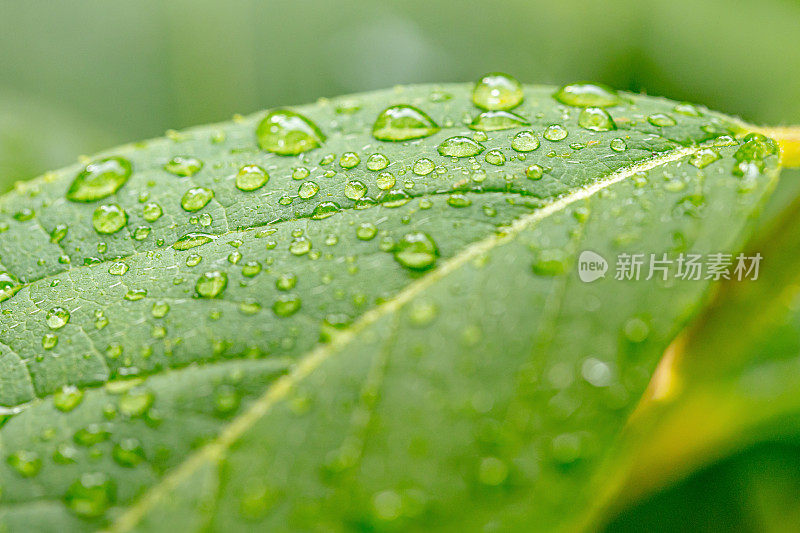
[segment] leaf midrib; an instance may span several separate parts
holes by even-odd
[[[213,461],[218,458],[277,403],[284,398],[293,387],[341,349],[357,338],[357,334],[384,316],[396,312],[437,281],[501,244],[512,240],[530,226],[564,209],[575,202],[592,197],[596,193],[641,172],[645,172],[688,157],[701,150],[713,145],[712,141],[677,149],[646,160],[609,174],[606,178],[587,187],[578,189],[527,215],[523,215],[511,224],[502,235],[493,234],[468,246],[427,275],[416,280],[389,300],[365,313],[349,328],[333,338],[329,344],[318,346],[300,358],[293,371],[273,382],[259,398],[243,413],[234,418],[219,434],[216,438],[189,456],[169,474],[145,492],[141,497],[113,522],[107,531],[114,532],[130,531],[138,524],[148,510],[159,501],[160,496],[167,493],[195,471],[207,460]]]

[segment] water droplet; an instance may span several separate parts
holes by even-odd
[[[194,175],[201,170],[203,166],[203,162],[196,158],[189,156],[175,156],[164,165],[164,169],[171,174],[182,177],[189,177]]]
[[[505,164],[506,158],[502,151],[498,150],[491,150],[485,154],[485,161],[490,164],[497,166],[501,166]]]
[[[674,112],[682,115],[696,117],[703,116],[699,109],[695,106],[689,103],[679,103],[674,108]]]
[[[554,142],[562,140],[568,136],[568,131],[562,125],[558,124],[551,124],[544,130],[543,137],[548,140]]]
[[[297,312],[301,307],[302,303],[300,298],[295,295],[280,295],[273,304],[272,309],[277,316],[283,317],[287,317]]]
[[[610,147],[613,151],[618,152],[624,152],[627,148],[627,144],[624,139],[620,138],[614,138],[610,143]]]
[[[317,194],[320,188],[318,184],[312,181],[308,181],[301,184],[298,190],[298,195],[300,198],[307,199],[311,198]]]
[[[195,288],[198,295],[203,298],[215,298],[221,295],[226,288],[228,279],[226,273],[219,271],[211,271],[203,274],[198,280]]]
[[[202,260],[202,256],[193,253],[193,254],[188,255],[186,258],[186,262],[185,262],[187,266],[192,267],[197,266]]]
[[[700,150],[689,158],[689,163],[699,169],[702,169],[709,165],[715,161],[720,159],[722,157],[716,151],[710,148]]]
[[[366,222],[359,225],[356,231],[356,235],[358,239],[366,241],[373,239],[376,235],[378,230],[374,224]]]
[[[533,131],[525,130],[516,134],[512,140],[511,145],[512,149],[518,152],[529,152],[535,150],[541,145],[538,136]]]
[[[95,518],[103,515],[109,507],[115,503],[116,497],[116,488],[112,479],[103,473],[85,473],[77,480],[72,483],[65,494],[64,499],[66,505],[76,515],[87,518]]]
[[[133,232],[132,236],[134,240],[141,241],[147,238],[151,231],[151,228],[146,226],[138,226]]]
[[[182,196],[181,205],[183,209],[189,212],[194,212],[199,210],[206,206],[214,197],[214,193],[213,190],[203,187],[196,187],[189,190]]]
[[[752,133],[745,136],[742,140],[742,144],[734,154],[736,162],[733,173],[738,176],[745,176],[752,172],[757,173],[763,173],[765,166],[765,159],[769,156],[778,154],[779,150],[777,143],[772,139],[760,134]]]
[[[657,113],[651,115],[647,117],[648,122],[653,125],[659,127],[667,127],[676,125],[675,119],[670,116],[666,114],[661,113]]]
[[[260,273],[262,269],[261,263],[257,261],[248,261],[243,265],[242,270],[242,275],[246,277],[253,277]]]
[[[111,157],[91,163],[77,175],[66,194],[67,199],[74,202],[91,202],[105,198],[113,194],[127,182],[132,172],[131,162],[121,157]]]
[[[483,145],[466,136],[454,136],[443,141],[438,147],[438,151],[442,156],[459,157],[471,157],[480,154],[484,149]]]
[[[215,239],[215,236],[207,234],[195,232],[191,232],[184,235],[177,240],[172,246],[173,249],[181,251],[186,250],[203,245]]]
[[[402,141],[427,137],[439,131],[439,127],[434,122],[426,113],[419,109],[409,105],[401,104],[388,107],[379,114],[373,126],[372,134],[375,138],[382,141]]]
[[[578,107],[603,107],[614,106],[620,104],[621,100],[616,91],[604,85],[584,83],[566,85],[562,87],[554,94],[554,98],[561,103],[566,105]]]
[[[17,278],[8,272],[0,271],[0,302],[4,301],[10,298],[20,290],[21,285]]]
[[[470,124],[468,128],[483,132],[504,130],[526,126],[530,124],[527,120],[520,116],[506,111],[486,111],[477,116]]]
[[[328,218],[336,213],[342,209],[337,203],[333,202],[322,202],[316,206],[312,213],[311,218],[317,220]]]
[[[53,405],[59,410],[63,412],[68,412],[73,410],[82,402],[84,394],[83,391],[74,386],[64,386],[53,395]]]
[[[351,180],[346,183],[344,189],[344,193],[345,197],[351,200],[358,200],[362,198],[366,195],[368,189],[366,185],[362,182],[357,180]]]
[[[581,111],[578,121],[578,125],[588,130],[600,132],[605,131],[610,131],[616,129],[616,126],[612,118],[608,112],[601,108],[597,107],[587,107]]]
[[[287,291],[292,289],[296,286],[297,282],[297,276],[292,273],[286,273],[279,276],[276,281],[276,289],[283,291]]]
[[[293,111],[282,109],[270,111],[259,125],[256,132],[258,143],[261,149],[281,155],[296,155],[319,147],[325,141],[325,137],[315,124],[305,117]]]
[[[435,166],[434,162],[429,159],[425,158],[421,158],[415,162],[412,169],[413,173],[419,176],[425,176],[429,174],[434,170]]]
[[[131,418],[136,418],[144,416],[152,406],[155,400],[155,395],[151,391],[144,389],[133,389],[126,392],[119,398],[119,409],[120,413]]]
[[[38,453],[34,451],[24,450],[20,450],[8,456],[7,461],[8,463],[20,476],[28,478],[36,476],[41,469],[42,463],[41,459]]]
[[[98,206],[93,213],[92,221],[94,229],[101,234],[112,234],[122,229],[127,223],[128,217],[123,208],[116,204]]]
[[[425,270],[433,266],[438,255],[438,250],[436,244],[430,236],[422,232],[414,232],[404,235],[396,244],[394,250],[394,257],[402,266],[414,270]]]
[[[309,177],[310,173],[309,169],[305,167],[298,167],[293,169],[292,178],[296,180],[301,180],[305,179]]]
[[[48,350],[53,349],[58,343],[58,336],[53,333],[46,333],[42,338],[42,345],[43,349]]]
[[[367,162],[367,166],[368,170],[374,171],[378,171],[383,169],[388,166],[390,161],[385,155],[378,153],[374,153],[368,158]]]
[[[388,190],[393,188],[396,182],[396,177],[390,172],[386,171],[380,173],[376,179],[376,183],[379,189],[384,190]]]
[[[623,327],[623,333],[628,340],[635,343],[643,342],[649,336],[650,328],[648,324],[643,319],[636,317],[630,318],[632,319],[627,320]]]
[[[470,206],[472,202],[466,195],[462,194],[451,194],[447,200],[447,204],[452,207],[461,208]]]
[[[385,193],[381,198],[381,203],[384,207],[391,208],[395,208],[400,207],[406,204],[411,200],[411,196],[400,188],[399,190],[392,190]]]
[[[567,260],[563,251],[559,249],[547,249],[539,252],[538,256],[532,267],[534,274],[541,276],[556,276],[562,274],[566,271],[566,262]]]
[[[123,297],[126,301],[138,301],[143,299],[147,294],[147,289],[129,289]]]
[[[508,466],[502,461],[495,457],[486,457],[481,460],[479,468],[478,477],[479,481],[483,484],[491,486],[499,485],[505,481],[508,475]]]
[[[139,440],[132,438],[127,438],[114,445],[112,452],[112,456],[115,462],[121,466],[126,467],[133,467],[143,462],[145,458],[142,446]]]
[[[170,307],[168,303],[161,301],[159,301],[154,303],[152,308],[151,313],[154,318],[163,318],[169,313]]]
[[[55,307],[47,312],[46,319],[47,324],[50,329],[55,330],[63,328],[70,320],[70,312],[66,309],[62,307]]]
[[[163,211],[161,207],[158,203],[152,202],[146,204],[143,208],[143,218],[148,222],[153,222],[159,219],[163,215]]]
[[[299,236],[294,238],[289,247],[289,251],[294,255],[298,256],[303,255],[307,253],[311,250],[312,244],[310,240],[303,236]]]
[[[519,81],[509,75],[501,73],[491,73],[484,76],[475,84],[472,94],[472,100],[475,105],[481,108],[489,110],[509,110],[519,105],[523,100],[524,95],[522,87]]]
[[[358,154],[354,152],[344,152],[339,161],[339,166],[344,169],[351,169],[355,167],[359,164],[361,160]]]
[[[60,243],[67,234],[68,230],[68,226],[64,224],[57,224],[53,230],[50,235],[50,243]]]
[[[110,438],[110,433],[104,425],[93,423],[84,428],[78,429],[73,436],[73,440],[79,445],[89,447],[107,440]]]
[[[543,177],[544,169],[543,167],[537,164],[532,164],[526,168],[526,178],[533,180],[538,180]]]
[[[268,173],[262,168],[256,165],[247,165],[242,167],[236,175],[235,184],[237,188],[243,191],[253,191],[258,189],[265,185],[269,179]]]

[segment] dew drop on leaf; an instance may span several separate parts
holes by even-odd
[[[16,294],[21,287],[21,285],[17,278],[8,272],[0,271],[0,302],[7,300]]]
[[[438,147],[438,151],[441,155],[445,156],[461,158],[462,157],[471,157],[480,154],[484,149],[483,145],[466,136],[455,136],[444,140]]]
[[[434,170],[435,166],[434,162],[432,160],[425,158],[421,158],[416,161],[413,166],[412,171],[415,174],[419,176],[426,176]]]
[[[53,403],[56,408],[57,409],[63,412],[68,412],[73,410],[82,402],[84,394],[83,391],[74,386],[64,386],[53,395]]]
[[[482,77],[475,85],[472,92],[472,101],[478,107],[488,110],[509,110],[519,105],[523,100],[524,96],[522,86],[519,81],[509,75],[501,73],[490,73]]]
[[[216,238],[215,236],[203,233],[196,232],[192,232],[184,235],[177,240],[172,246],[173,249],[181,251],[197,247],[212,241]]]
[[[263,150],[282,155],[296,155],[319,147],[325,141],[325,137],[316,125],[306,117],[296,112],[284,109],[277,109],[268,113],[258,126],[256,132],[259,147]]]
[[[295,295],[280,295],[273,304],[272,309],[275,314],[280,317],[287,317],[297,312],[300,308],[302,304],[301,299]]]
[[[388,107],[379,114],[373,126],[372,133],[377,140],[395,142],[427,137],[439,131],[439,126],[423,111],[410,105],[401,104]]]
[[[205,187],[196,187],[188,190],[183,196],[180,204],[184,210],[188,212],[195,212],[206,206],[214,197],[214,191]]]
[[[112,234],[117,232],[123,228],[127,223],[128,218],[127,214],[123,208],[116,204],[100,205],[95,210],[93,214],[92,221],[93,226],[96,232],[100,234]]]
[[[197,294],[203,298],[215,298],[220,296],[226,288],[228,279],[226,273],[221,271],[211,271],[203,274],[198,280],[195,287]]]
[[[511,146],[513,150],[524,153],[536,150],[540,145],[539,139],[535,132],[528,130],[524,130],[515,135],[511,142]]]
[[[578,124],[583,128],[592,131],[602,132],[603,131],[610,131],[616,129],[616,126],[612,118],[608,112],[599,107],[587,107],[581,111],[578,120]]]
[[[501,166],[505,164],[506,158],[502,151],[498,150],[491,150],[485,154],[485,161],[490,164],[497,166]]]
[[[23,477],[29,478],[37,475],[41,469],[42,463],[40,456],[37,452],[28,450],[18,450],[7,457],[7,462],[16,473]]]
[[[568,131],[562,125],[558,124],[551,124],[544,130],[543,137],[548,140],[554,142],[562,140],[568,136]]]
[[[296,286],[297,282],[297,276],[292,273],[286,273],[279,276],[276,281],[276,289],[283,291],[287,291],[292,289]]]
[[[132,166],[129,160],[121,157],[111,157],[88,164],[76,177],[69,188],[66,195],[67,199],[74,202],[91,202],[105,198],[113,194],[127,182],[132,172]]]
[[[151,202],[144,205],[143,210],[143,218],[148,222],[154,222],[160,218],[163,214],[163,210],[159,204],[154,202]]]
[[[337,203],[328,201],[329,202],[323,202],[317,205],[312,213],[311,218],[315,220],[321,220],[329,217],[340,211],[341,207]]]
[[[582,107],[605,107],[617,105],[622,102],[616,91],[604,85],[584,83],[566,85],[562,87],[554,94],[554,98],[561,103],[569,106]]]
[[[269,175],[264,169],[256,165],[246,165],[241,168],[237,174],[235,180],[235,184],[238,189],[244,191],[254,191],[264,186],[269,181]]]
[[[203,166],[203,162],[196,158],[189,156],[175,156],[164,165],[164,169],[171,174],[181,177],[189,177],[194,175],[201,170]]]
[[[363,182],[356,180],[351,180],[346,183],[344,189],[344,193],[345,197],[351,200],[358,200],[362,198],[366,195],[367,191],[367,186]]]
[[[711,148],[707,148],[699,151],[692,155],[689,159],[689,163],[699,169],[702,169],[721,158],[718,152],[717,152]]]
[[[46,319],[47,324],[50,329],[55,330],[63,328],[70,320],[70,312],[66,309],[62,307],[55,307],[47,312]]]
[[[339,166],[344,169],[351,169],[357,166],[361,161],[361,160],[358,154],[354,152],[345,152],[341,157],[339,161]]]
[[[139,464],[145,460],[144,450],[139,440],[134,438],[126,438],[115,444],[112,452],[112,456],[115,462],[121,466],[130,468]]]
[[[666,114],[661,113],[657,113],[648,116],[647,118],[648,122],[654,126],[661,127],[667,127],[676,125],[675,119],[670,116]]]
[[[618,152],[624,152],[627,148],[627,144],[624,139],[620,138],[614,138],[610,143],[610,147],[613,151]]]
[[[109,507],[116,502],[116,488],[113,480],[104,473],[84,473],[80,478],[72,483],[64,495],[64,501],[67,507],[78,516],[88,518],[95,518],[103,515]]]
[[[54,228],[50,235],[50,242],[56,244],[62,241],[68,232],[68,226],[65,224],[57,224]]]
[[[526,126],[530,124],[527,120],[520,116],[506,111],[485,111],[477,116],[469,125],[470,129],[483,132],[504,130]]]
[[[359,225],[356,231],[356,235],[359,240],[367,241],[372,239],[376,236],[377,232],[377,228],[373,223],[366,222]]]
[[[312,181],[308,181],[301,184],[298,190],[298,195],[300,198],[307,199],[311,198],[317,194],[320,188],[318,184]]]
[[[399,264],[409,269],[416,270],[425,270],[433,266],[438,255],[438,250],[436,244],[430,236],[422,232],[415,232],[404,235],[396,244],[394,250],[394,256]]]

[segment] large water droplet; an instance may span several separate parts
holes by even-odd
[[[308,181],[303,183],[302,183],[298,189],[298,195],[300,198],[307,199],[311,198],[317,194],[320,188],[316,182],[312,181]]]
[[[577,84],[572,84],[561,87],[554,95],[556,100],[566,105],[580,107],[604,107],[617,105],[622,102],[616,91],[604,85],[584,83]]]
[[[421,158],[415,162],[412,169],[413,173],[419,176],[425,176],[429,174],[434,170],[435,166],[434,162],[427,158]]]
[[[287,317],[297,312],[301,307],[302,303],[300,298],[295,295],[280,295],[273,305],[273,310],[276,315],[282,317]]]
[[[484,149],[483,145],[466,136],[455,136],[444,140],[438,147],[438,151],[442,156],[461,157],[471,157],[480,154]]]
[[[419,109],[409,105],[401,104],[389,107],[379,114],[373,126],[372,134],[375,138],[382,141],[402,141],[427,137],[439,131],[439,127],[426,113]]]
[[[395,259],[404,267],[414,270],[425,270],[433,266],[438,255],[438,250],[436,244],[430,236],[422,232],[414,232],[405,235],[395,244],[394,255]]]
[[[128,218],[127,214],[123,208],[116,204],[98,206],[93,213],[92,221],[94,229],[101,234],[113,234],[120,230],[126,225]]]
[[[648,122],[653,125],[659,127],[667,127],[676,125],[675,119],[670,116],[666,114],[661,113],[657,113],[651,115],[647,117]]]
[[[523,100],[523,91],[522,86],[519,81],[509,75],[501,73],[491,73],[484,76],[478,81],[473,89],[472,96],[472,100],[475,105],[481,108],[489,110],[509,110],[519,105]]]
[[[527,120],[520,116],[506,111],[486,111],[476,117],[469,126],[471,129],[479,131],[495,131],[516,128],[529,125],[530,124]]]
[[[53,405],[59,410],[63,412],[68,412],[73,410],[80,404],[83,399],[83,391],[74,386],[65,386],[53,395]]]
[[[196,187],[189,190],[182,196],[181,205],[183,209],[189,212],[194,212],[199,210],[206,206],[214,197],[214,193],[211,189],[203,187]]]
[[[578,121],[578,125],[588,130],[600,132],[605,131],[610,131],[616,129],[616,126],[612,118],[608,112],[601,108],[597,107],[587,107],[581,111]]]
[[[296,155],[319,147],[325,141],[325,137],[315,124],[302,115],[293,111],[282,109],[270,111],[259,125],[256,132],[258,143],[261,149],[282,155]]]
[[[694,154],[689,159],[689,163],[699,169],[702,169],[722,157],[716,151],[711,148],[707,148],[701,150]]]
[[[551,124],[544,130],[543,137],[548,140],[554,142],[562,140],[568,136],[568,132],[566,128],[559,124]]]
[[[253,191],[258,189],[265,185],[269,179],[268,173],[262,168],[256,165],[246,165],[241,168],[237,174],[235,182],[237,188],[243,191]]]
[[[220,296],[226,288],[228,279],[226,273],[221,271],[211,271],[203,274],[198,280],[195,287],[198,295],[203,298],[214,298]]]
[[[312,213],[311,219],[319,220],[327,218],[333,215],[338,212],[341,208],[337,203],[333,202],[323,202],[316,206]]]
[[[516,134],[512,140],[511,145],[512,149],[518,152],[529,152],[535,150],[541,145],[538,136],[533,131],[525,130]]]
[[[92,202],[112,195],[126,183],[131,175],[132,169],[130,161],[121,157],[111,157],[91,163],[77,175],[66,194],[67,199],[74,202]]]
[[[351,200],[358,200],[362,198],[366,195],[367,191],[367,187],[363,182],[356,180],[351,180],[346,183],[344,189],[344,193],[345,197]]]
[[[28,478],[36,476],[40,471],[42,464],[41,458],[37,452],[26,450],[20,450],[8,456],[7,461],[8,463],[20,476]]]
[[[772,139],[757,133],[751,133],[742,138],[742,144],[734,154],[736,162],[733,173],[738,176],[743,176],[752,173],[763,173],[765,166],[765,159],[769,156],[778,154],[779,150],[777,143]]]

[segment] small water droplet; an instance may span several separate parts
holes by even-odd
[[[303,255],[309,252],[312,248],[312,244],[310,240],[303,236],[299,236],[294,238],[289,247],[289,251],[294,255],[298,256]]]
[[[315,220],[319,220],[327,218],[333,215],[342,209],[337,203],[333,202],[322,202],[316,206],[312,213],[311,218]]]
[[[566,85],[562,87],[554,94],[554,98],[561,103],[566,105],[578,107],[603,107],[614,106],[620,104],[621,100],[618,94],[611,88],[603,85],[584,83]]]
[[[115,462],[121,466],[126,467],[133,467],[139,464],[145,460],[144,450],[139,440],[134,438],[127,438],[114,445],[112,452],[112,456]]]
[[[297,312],[301,307],[302,303],[300,298],[295,295],[280,295],[273,304],[272,308],[274,313],[278,316],[283,317],[287,317]]]
[[[143,218],[148,222],[153,222],[159,219],[163,215],[163,211],[161,207],[158,203],[152,202],[146,204],[143,208]]]
[[[226,273],[221,271],[211,271],[203,274],[198,280],[195,287],[197,294],[203,298],[215,298],[221,295],[226,288],[228,279]]]
[[[627,144],[624,139],[620,138],[614,138],[610,143],[610,147],[613,151],[618,152],[624,152],[627,148]]]
[[[181,177],[189,177],[194,175],[201,170],[203,166],[203,162],[196,158],[189,156],[175,156],[164,165],[164,169],[171,174]]]
[[[46,318],[46,322],[49,328],[53,330],[57,330],[63,328],[70,321],[70,312],[66,309],[62,307],[55,307],[47,312]]]
[[[344,169],[351,169],[355,167],[360,164],[361,160],[358,154],[354,152],[344,152],[339,161],[339,166]]]
[[[404,235],[396,244],[394,250],[394,257],[402,266],[414,270],[425,270],[433,266],[438,255],[438,249],[435,243],[431,237],[425,233],[421,232],[415,232]]]
[[[444,140],[438,147],[438,151],[441,155],[460,158],[463,157],[471,157],[479,154],[485,149],[483,145],[466,136],[455,136]]]
[[[541,145],[538,136],[533,131],[525,130],[516,134],[512,140],[511,145],[512,149],[518,152],[529,152],[535,150]]]
[[[256,261],[248,261],[243,265],[242,270],[242,275],[246,277],[254,277],[261,272],[262,266],[260,262]]]
[[[372,133],[375,138],[382,141],[396,142],[427,137],[439,131],[439,127],[435,123],[424,111],[410,105],[401,104],[388,107],[379,114],[373,126]]]
[[[20,290],[21,285],[17,278],[8,272],[0,271],[0,302],[4,301],[10,298]]]
[[[357,180],[351,180],[346,183],[344,189],[344,193],[345,197],[351,200],[358,200],[362,198],[366,195],[368,189],[366,185],[362,182]]]
[[[246,165],[241,168],[237,174],[235,180],[235,184],[237,188],[243,191],[254,191],[264,186],[269,181],[269,175],[264,169],[257,165]]]
[[[179,238],[172,246],[173,249],[181,251],[186,250],[203,245],[215,239],[215,236],[203,233],[194,232],[190,232]]]
[[[425,158],[421,158],[415,162],[412,169],[413,173],[419,176],[425,176],[429,174],[434,170],[435,166],[434,162],[432,160]]]
[[[82,402],[84,394],[83,391],[74,386],[64,386],[53,395],[53,405],[59,410],[63,412],[68,412],[73,410]]]
[[[123,186],[131,176],[132,168],[130,161],[121,157],[111,157],[91,163],[77,175],[66,194],[67,199],[74,202],[91,202],[108,197],[113,194]]]
[[[526,168],[526,177],[531,180],[538,180],[543,177],[544,169],[543,167],[537,164],[532,164]]]
[[[651,115],[647,117],[648,122],[653,125],[659,127],[667,127],[676,125],[675,119],[670,116],[666,114],[661,113],[657,113]]]
[[[367,161],[367,166],[368,170],[374,171],[378,171],[386,168],[389,164],[389,159],[384,155],[380,153],[375,153],[370,155]]]
[[[356,235],[358,239],[366,241],[373,239],[376,235],[378,230],[374,224],[366,222],[359,225],[356,231]]]
[[[205,187],[196,187],[189,190],[182,196],[181,205],[183,209],[189,212],[194,212],[198,211],[207,205],[214,197],[214,191]]]
[[[599,132],[615,130],[616,126],[612,118],[608,112],[599,107],[587,107],[581,111],[578,121],[579,126],[585,129]]]
[[[42,463],[41,459],[38,453],[34,451],[24,450],[20,450],[8,456],[7,462],[20,476],[28,478],[36,476],[41,469]]]
[[[386,171],[380,173],[376,179],[376,183],[379,189],[384,190],[388,190],[393,188],[396,182],[396,177],[390,172]]]
[[[68,231],[68,226],[65,224],[57,224],[53,230],[50,235],[50,243],[57,243],[61,242],[66,235]]]
[[[103,515],[109,507],[116,502],[116,488],[113,480],[103,473],[85,473],[77,480],[72,483],[65,494],[64,499],[66,505],[76,515],[87,518],[95,518]]]
[[[58,343],[58,336],[53,333],[46,333],[42,338],[42,345],[43,349],[48,350],[53,349]]]
[[[485,154],[485,161],[490,164],[497,166],[501,166],[505,164],[506,158],[502,151],[498,150],[491,150]]]
[[[543,137],[548,140],[554,142],[562,140],[568,136],[568,131],[562,125],[558,124],[551,124],[544,130]]]
[[[481,132],[496,131],[521,127],[531,125],[527,120],[520,116],[506,111],[486,111],[477,116],[469,125],[470,129],[476,130]]]
[[[259,125],[256,132],[258,143],[261,149],[281,155],[296,155],[319,147],[325,141],[325,137],[315,124],[301,114],[285,109],[278,109],[269,112]]]
[[[123,228],[127,223],[128,218],[127,214],[123,208],[116,204],[100,205],[94,211],[92,219],[93,226],[97,233],[104,234],[112,234],[117,232]]]
[[[116,262],[112,263],[108,270],[109,274],[114,275],[121,276],[125,274],[129,269],[129,264],[122,262]]]
[[[689,163],[699,169],[702,169],[709,165],[715,161],[720,159],[722,157],[716,151],[710,148],[700,150],[689,158]]]

